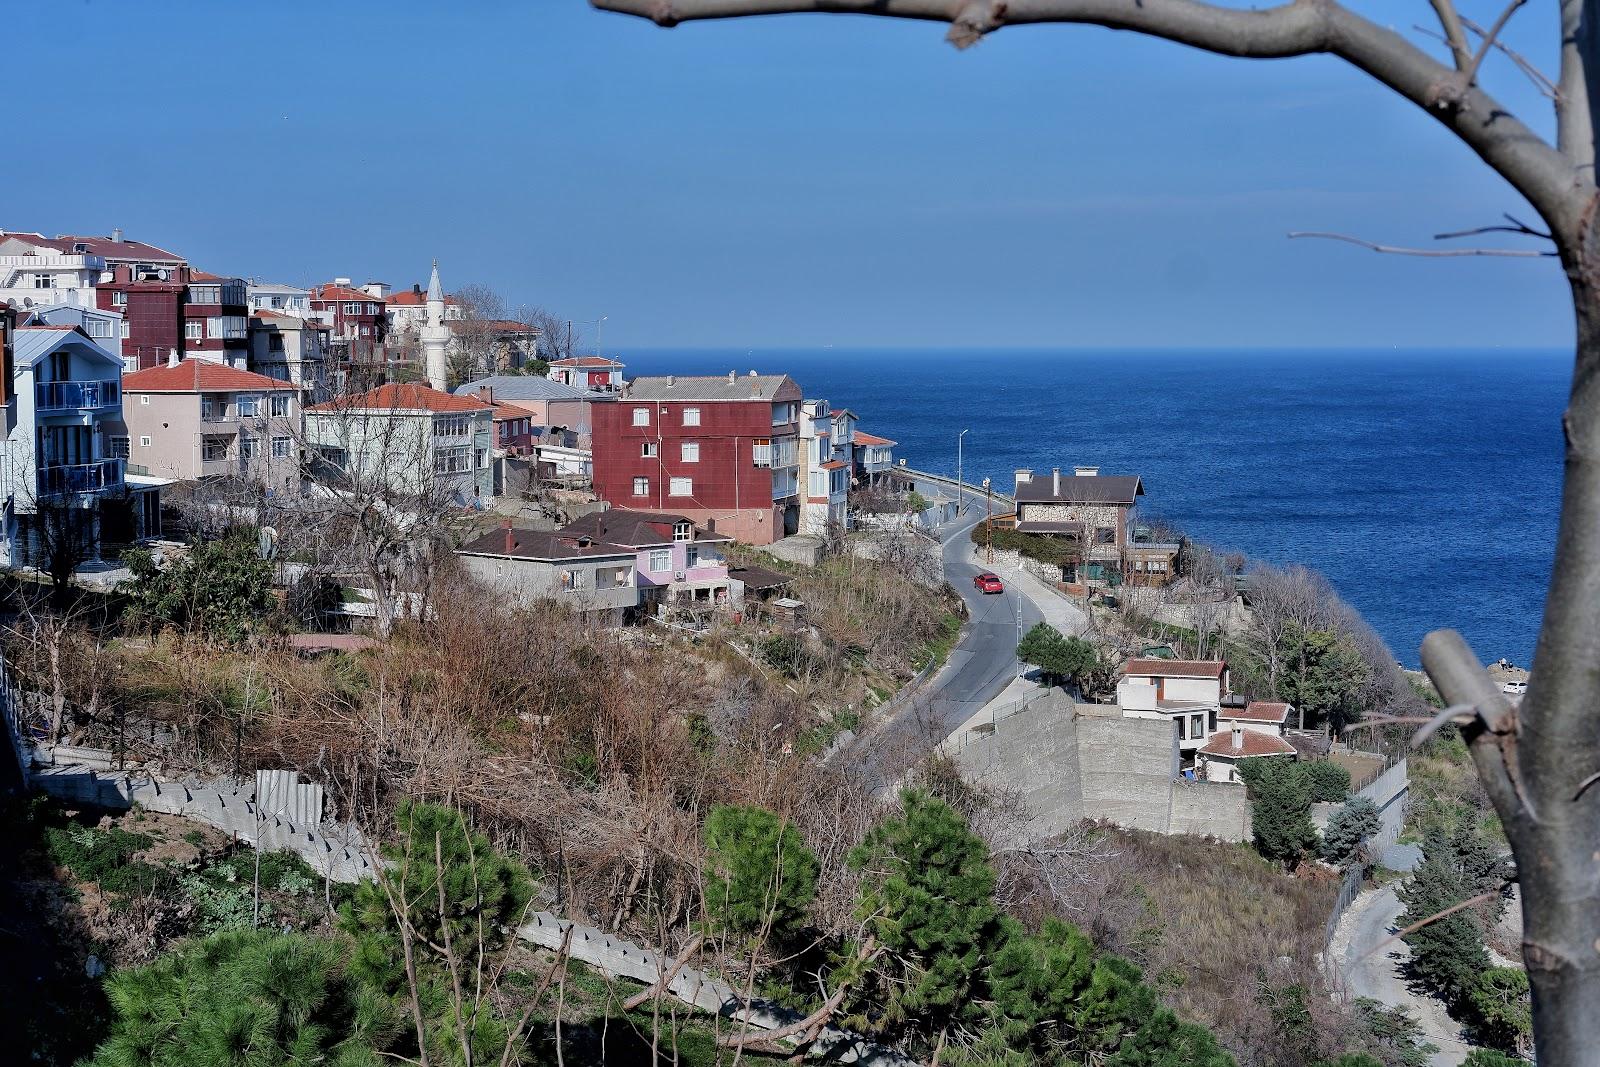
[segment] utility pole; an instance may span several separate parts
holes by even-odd
[[[993,561],[992,492],[991,478],[985,477],[982,482],[986,497],[985,527],[986,535],[986,563],[991,566]]]
[[[958,465],[957,488],[958,494],[957,515],[958,519],[964,507],[964,486],[962,468],[962,449],[964,436],[970,429],[963,429],[958,435]]]

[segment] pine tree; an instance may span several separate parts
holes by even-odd
[[[1411,969],[1424,984],[1453,1004],[1458,1004],[1473,987],[1479,974],[1488,968],[1489,962],[1480,930],[1470,910],[1463,910],[1435,919],[1404,937],[1412,952]],[[1451,834],[1436,830],[1423,841],[1423,860],[1400,893],[1408,908],[1400,921],[1402,926],[1410,926],[1437,915],[1473,895],[1472,884],[1463,873]]]
[[[870,983],[871,1016],[885,1026],[926,1024],[933,1033],[974,1007],[972,1000],[988,951],[996,944],[1001,928],[992,896],[996,879],[985,846],[953,809],[921,790],[909,790],[902,795],[901,813],[876,827],[850,855],[850,863],[864,874],[858,912],[894,962],[881,981]]]
[[[706,905],[714,924],[725,931],[748,937],[766,930],[771,937],[782,940],[804,920],[807,909],[815,896],[818,862],[792,825],[782,822],[773,812],[757,807],[717,806],[708,818],[704,829],[707,858],[704,877]]]
[[[1321,849],[1322,858],[1342,868],[1354,862],[1362,844],[1380,829],[1381,822],[1378,810],[1371,800],[1364,797],[1354,797],[1332,814],[1323,833]]]
[[[115,1014],[110,1034],[91,1062],[91,1067],[230,1067],[235,1064],[328,1064],[334,1067],[368,1067],[379,1062],[377,1051],[385,1049],[397,1030],[397,1019],[383,998],[355,982],[346,970],[343,945],[302,935],[237,929],[192,942],[140,968],[118,972],[107,980],[107,992]]]
[[[1311,793],[1303,764],[1281,756],[1240,760],[1239,771],[1247,785],[1252,808],[1252,833],[1254,846],[1265,859],[1280,863],[1292,870],[1300,861],[1305,852],[1317,843],[1317,834],[1310,817]]]

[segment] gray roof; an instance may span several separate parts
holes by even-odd
[[[616,559],[631,558],[636,554],[634,549],[613,544],[597,542],[567,535],[562,532],[495,529],[482,534],[458,550],[460,554],[510,557],[552,562],[584,558]]]
[[[725,376],[666,376],[636,377],[629,382],[623,394],[624,399],[660,401],[744,401],[755,399],[800,401],[803,395],[798,385],[787,375],[746,375],[733,377]]]
[[[14,362],[17,367],[30,366],[45,355],[64,344],[71,344],[92,350],[102,356],[106,362],[120,367],[120,362],[116,356],[75,328],[66,328],[59,326],[22,327],[15,332],[13,350]]]
[[[1144,494],[1139,476],[1064,476],[1060,478],[1060,492],[1055,492],[1052,474],[1035,473],[1029,481],[1019,483],[1013,496],[1019,503],[1032,502],[1047,502],[1105,504],[1134,504],[1136,496]]]
[[[688,522],[692,528],[692,540],[697,543],[722,543],[732,541],[731,537],[709,531],[695,524],[685,516],[673,513],[645,512],[619,508],[611,508],[582,516],[560,529],[559,533],[567,537],[588,536],[595,540],[637,548],[671,545],[675,541],[673,528],[676,524]]]
[[[605,395],[557,382],[535,375],[496,375],[458,385],[453,391],[457,395],[476,396],[479,389],[485,387],[492,389],[494,399],[511,401],[522,400],[591,400],[600,398]]]

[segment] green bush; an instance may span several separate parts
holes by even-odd
[[[1480,973],[1465,995],[1472,1026],[1482,1041],[1503,1050],[1515,1050],[1526,1045],[1531,1039],[1531,1004],[1527,973],[1520,968],[1492,967]]]
[[[1345,801],[1350,794],[1351,776],[1348,770],[1330,761],[1323,760],[1305,763],[1306,772],[1313,802],[1339,803]]]
[[[153,844],[153,838],[114,827],[105,829],[89,828],[77,823],[45,828],[44,839],[49,857],[56,864],[67,869],[78,880],[96,883],[104,891],[122,895],[148,895],[174,888],[176,877],[170,870],[132,859],[134,854]]]
[[[1323,834],[1321,849],[1322,858],[1330,863],[1343,867],[1353,863],[1362,844],[1379,830],[1381,823],[1379,813],[1373,802],[1364,797],[1354,797],[1332,815]]]
[[[1239,761],[1239,772],[1248,787],[1252,811],[1253,844],[1263,857],[1293,869],[1308,850],[1316,845],[1318,838],[1310,817],[1311,791],[1304,765],[1286,757],[1257,757]]]
[[[705,825],[706,863],[704,875],[706,906],[716,924],[727,931],[748,937],[765,930],[778,941],[786,937],[804,920],[808,907],[815,896],[818,862],[793,826],[764,808],[719,805],[711,813]]]

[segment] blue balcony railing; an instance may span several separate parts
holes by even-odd
[[[72,494],[91,494],[122,488],[125,477],[125,461],[120,458],[110,458],[89,463],[43,466],[37,471],[40,496],[56,496]]]
[[[36,406],[41,412],[62,411],[83,411],[115,406],[120,403],[120,382],[114,379],[91,381],[40,382],[36,384]]]

